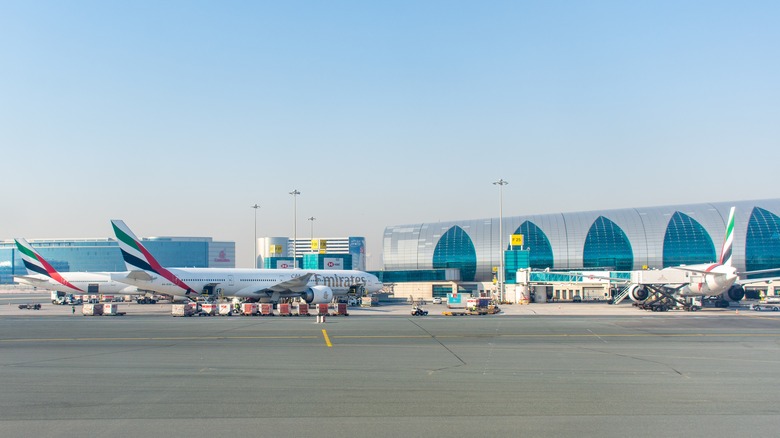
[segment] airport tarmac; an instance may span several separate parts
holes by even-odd
[[[780,360],[780,314],[715,309],[698,312],[651,313],[624,306],[581,304],[546,304],[507,307],[503,315],[472,317],[410,317],[407,305],[350,310],[350,317],[333,317],[318,325],[314,318],[250,317],[175,318],[168,315],[170,305],[124,305],[128,315],[120,317],[85,317],[64,306],[45,305],[41,311],[23,310],[0,301],[0,430],[1,436],[214,436],[458,436],[475,434],[494,436],[775,436],[780,424],[780,389],[775,376]]]

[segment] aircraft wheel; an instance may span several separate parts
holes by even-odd
[[[780,310],[777,306],[773,307],[772,306],[772,311],[776,311]]]

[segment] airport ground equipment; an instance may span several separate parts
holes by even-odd
[[[446,316],[458,316],[481,315],[496,314],[500,312],[500,308],[492,302],[489,298],[481,297],[474,298],[469,298],[466,303],[466,307],[462,309],[444,311],[442,314]]]
[[[273,309],[273,304],[271,303],[261,303],[260,306],[260,315],[263,316],[274,316]]]
[[[242,303],[241,307],[241,311],[242,315],[249,316],[254,316],[258,315],[259,311],[259,305],[256,303]]]
[[[291,308],[291,304],[289,303],[279,303],[278,306],[279,315],[282,316],[292,316]]]
[[[67,294],[63,292],[57,291],[51,291],[51,298],[52,304],[61,305],[71,305],[82,304],[82,300],[80,298],[76,298],[73,294]]]
[[[321,304],[317,304],[318,314],[319,315],[325,315],[329,314],[329,304],[327,303],[319,303]]]
[[[20,309],[39,310],[41,309],[41,304],[37,303],[33,303],[35,304],[19,304],[18,307]]]
[[[103,304],[95,303],[85,303],[82,307],[82,314],[86,316],[99,316],[103,314]]]
[[[776,311],[780,311],[780,304],[776,303],[756,303],[751,306],[752,310],[757,311],[767,310]]]
[[[218,315],[223,316],[232,316],[234,308],[233,304],[231,303],[219,303],[218,306]]]
[[[349,315],[347,309],[348,306],[347,303],[337,303],[336,306],[336,311],[335,316],[347,316]]]
[[[413,316],[426,316],[428,315],[428,311],[423,309],[422,307],[416,305],[412,307],[411,314]]]
[[[309,309],[309,304],[304,302],[301,302],[297,304],[297,311],[296,315],[299,316],[310,316]]]
[[[198,313],[198,309],[196,304],[189,303],[185,304],[172,304],[172,316],[185,317],[193,316]]]
[[[701,307],[695,301],[683,299],[675,296],[674,292],[666,287],[661,287],[650,284],[645,284],[641,286],[643,289],[642,293],[648,297],[642,301],[635,302],[634,306],[644,310],[648,310],[656,312],[661,312],[671,310],[677,308],[687,311],[698,311]]]

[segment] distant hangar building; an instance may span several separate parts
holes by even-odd
[[[780,267],[780,198],[767,200],[727,202],[508,217],[503,218],[503,239],[499,239],[499,219],[495,218],[390,226],[385,228],[383,246],[384,271],[421,271],[458,269],[460,282],[488,282],[493,280],[494,269],[500,266],[500,240],[508,251],[511,234],[524,235],[522,249],[529,250],[528,264],[535,269],[568,270],[608,270],[623,271],[660,268],[677,265],[714,262],[719,258],[730,207],[736,207],[733,261],[739,272],[750,271]],[[506,278],[513,277],[510,262]]]

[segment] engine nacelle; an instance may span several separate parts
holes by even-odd
[[[305,302],[309,304],[313,304],[330,303],[334,296],[333,292],[331,288],[327,286],[317,285],[319,286],[313,286],[307,289],[304,293],[303,298]]]
[[[734,284],[725,292],[720,295],[721,299],[728,301],[736,301],[736,302],[740,301],[745,297],[745,293],[744,288],[740,285]]]
[[[633,284],[629,286],[629,297],[632,301],[636,302],[640,302],[644,301],[648,298],[650,293],[648,289],[644,286],[639,284]]]

